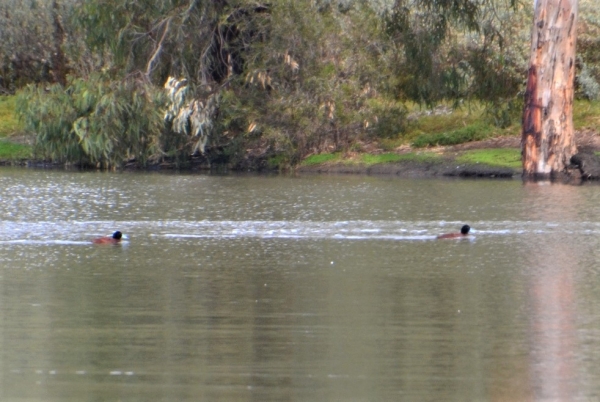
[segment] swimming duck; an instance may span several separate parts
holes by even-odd
[[[122,233],[120,231],[116,231],[111,235],[113,236],[106,236],[94,239],[92,242],[95,244],[117,244],[121,242],[122,237]]]
[[[470,230],[470,226],[468,225],[463,225],[461,229],[460,233],[450,233],[439,235],[435,238],[440,239],[459,238],[468,236],[468,234]]]

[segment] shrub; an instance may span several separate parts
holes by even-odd
[[[593,75],[589,66],[586,63],[582,62],[581,70],[576,78],[577,90],[576,96],[579,98],[590,100],[595,100],[600,99],[600,85]]]
[[[164,97],[162,93],[154,90],[143,80],[131,78],[120,81],[109,81],[100,75],[94,75],[86,79],[76,78],[69,81],[66,88],[56,84],[45,87],[30,85],[18,93],[16,112],[23,121],[27,131],[36,133],[35,152],[46,158],[60,162],[112,166],[118,166],[129,160],[135,159],[138,163],[145,165],[149,158],[160,156],[160,141],[163,125],[161,112],[164,108]]]
[[[405,131],[406,127],[408,111],[406,107],[401,102],[382,102],[379,100],[372,99],[366,104],[371,107],[371,112],[374,116],[375,123],[373,126],[372,131],[377,138],[395,138]]]
[[[459,144],[467,142],[481,140],[487,137],[489,132],[489,128],[483,125],[475,124],[449,132],[430,134],[422,134],[415,139],[412,145],[415,147],[420,148],[430,146],[446,146]]]

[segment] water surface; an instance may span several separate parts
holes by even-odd
[[[441,400],[596,400],[600,395],[600,296],[598,257],[600,253],[600,186],[525,185],[518,181],[412,180],[358,176],[225,176],[41,171],[1,169],[0,180],[0,400],[54,401],[115,400],[128,401]],[[130,237],[120,246],[93,246],[89,240],[119,229]],[[436,234],[458,230],[463,223],[471,224],[473,235],[467,240],[435,240]]]

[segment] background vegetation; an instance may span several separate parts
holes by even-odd
[[[238,168],[263,168],[292,166],[309,155],[366,150],[372,142],[387,150],[406,142],[422,147],[468,141],[492,135],[516,132],[514,123],[520,120],[522,93],[529,50],[531,2],[495,0],[332,0],[259,2],[247,0],[80,0],[4,0],[0,5],[0,94],[18,94],[17,111],[27,131],[35,135],[35,154],[58,161],[115,167],[132,160],[141,165],[168,160],[186,163],[199,141],[191,135],[183,135],[162,121],[169,104],[164,85],[169,76],[187,79],[186,102],[196,101],[195,109],[208,131],[209,140],[203,157],[209,163],[225,163]],[[600,97],[600,14],[593,0],[580,0],[577,94],[580,99],[593,100]]]

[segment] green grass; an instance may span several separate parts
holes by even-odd
[[[437,154],[429,152],[422,153],[418,153],[397,154],[391,153],[387,153],[375,155],[367,154],[362,155],[361,162],[368,166],[372,165],[385,163],[404,162],[412,161],[416,162],[425,163],[434,163],[442,160]]]
[[[443,161],[444,157],[432,152],[411,152],[413,153],[401,154],[387,153],[375,155],[371,154],[363,154],[356,158],[344,159],[341,153],[312,155],[302,162],[302,166],[310,166],[327,163],[359,164],[369,166],[378,164],[407,162],[428,163],[438,163]],[[492,149],[470,150],[463,153],[456,158],[456,163],[471,164],[486,164],[492,166],[505,167],[517,169],[521,168],[521,159],[520,150],[509,148],[499,148],[497,149]]]
[[[7,160],[11,160],[26,159],[31,157],[31,147],[27,145],[18,144],[3,140],[0,140],[0,159]]]
[[[407,143],[411,143],[415,147],[425,147],[441,145],[453,145],[494,137],[520,135],[520,125],[517,120],[510,126],[506,128],[497,127],[493,124],[490,116],[483,104],[474,101],[453,110],[450,104],[445,105],[447,111],[451,109],[451,113],[428,115],[421,115],[410,123],[406,132],[399,139],[388,141],[381,141],[383,149],[390,150]],[[413,114],[419,115],[422,110],[414,105],[409,105],[408,109]]]
[[[358,164],[368,166],[380,164],[399,162],[407,162],[434,163],[439,162],[443,159],[439,155],[429,152],[415,152],[417,153],[397,154],[393,153],[373,154],[361,154],[357,157],[353,158],[344,158],[342,153],[312,155],[305,159],[301,164],[301,166],[312,166],[329,163],[339,163],[349,165],[354,165]]]
[[[20,123],[15,115],[15,110],[16,96],[0,96],[0,137],[6,137],[22,130],[21,124]]]
[[[420,148],[432,146],[444,146],[455,145],[473,141],[481,140],[492,136],[495,130],[490,126],[484,123],[478,122],[477,123],[451,131],[444,132],[440,133],[424,134],[419,135],[413,142],[412,145],[417,148]]]
[[[483,106],[475,102],[471,102],[468,106],[463,106],[452,110],[450,104],[441,105],[446,107],[453,112],[446,114],[421,115],[415,122],[412,127],[408,132],[409,136],[411,132],[422,133],[435,133],[460,128],[474,123],[480,120],[485,110]],[[409,112],[418,114],[422,109],[416,105],[408,105]]]
[[[488,122],[482,107],[475,104],[468,108],[464,107],[446,115],[422,116],[414,123],[412,129],[404,137],[412,141],[412,145],[418,148],[422,147],[454,145],[504,135],[519,135],[521,128],[519,122],[515,122],[510,127],[503,129],[496,127]],[[600,101],[575,100],[573,111],[573,118],[575,129],[583,129],[587,128],[596,129],[600,126]]]
[[[312,166],[335,161],[341,161],[342,157],[341,153],[335,153],[333,154],[320,154],[312,155],[303,160],[301,164],[303,166]]]
[[[597,130],[600,125],[600,101],[590,101],[578,100],[574,102],[573,113],[573,121],[575,129],[592,128]]]
[[[388,163],[397,162],[402,160],[402,155],[391,153],[385,153],[383,154],[374,155],[370,154],[364,154],[361,159],[364,164],[370,165],[384,163]]]
[[[0,96],[0,159],[5,160],[13,160],[26,159],[31,157],[31,146],[16,143],[8,141],[11,135],[22,133],[22,125],[15,116],[16,96]]]
[[[498,148],[496,149],[484,149],[467,151],[455,159],[459,163],[475,164],[480,163],[493,166],[513,168],[522,168],[520,149],[502,148]]]
[[[381,141],[385,149],[391,149],[409,141],[416,147],[423,147],[441,145],[454,145],[466,142],[499,136],[513,136],[520,135],[521,126],[519,121],[515,121],[510,127],[503,129],[490,124],[485,112],[484,107],[476,102],[472,102],[468,105],[454,110],[449,114],[422,116],[413,122],[402,138],[390,141]],[[587,128],[596,129],[600,126],[600,101],[575,100],[573,110],[574,127],[578,130]],[[408,108],[412,112],[418,111],[417,107],[413,106]]]
[[[433,116],[422,116],[412,123],[410,129],[403,137],[395,139],[381,139],[380,144],[386,151],[391,151],[410,139],[414,147],[425,147],[439,145],[453,145],[498,136],[506,135],[510,136],[519,135],[521,128],[517,122],[507,129],[502,129],[489,124],[484,113],[483,107],[475,105],[455,110],[450,114],[445,114]],[[302,162],[303,167],[327,163],[362,164],[367,166],[378,164],[411,161],[427,163],[440,161],[444,158],[431,152],[416,152],[405,154],[398,154],[391,152],[376,155],[362,154],[357,158],[345,159],[341,153],[312,155]],[[494,166],[518,169],[522,167],[520,149],[482,149],[466,151],[457,158],[456,163],[462,163],[475,164],[480,163]],[[600,127],[600,101],[576,101],[574,107],[574,122],[576,129]],[[416,111],[415,107],[409,108],[412,112]]]

